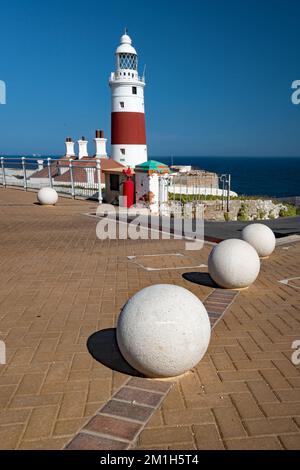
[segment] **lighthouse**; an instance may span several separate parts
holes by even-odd
[[[138,76],[138,56],[126,29],[125,34],[121,37],[120,44],[116,51],[116,65],[115,72],[111,73],[109,84],[111,88],[112,96],[111,139],[111,155],[113,160],[133,168],[137,165],[141,164],[147,161],[147,152],[145,122],[145,112],[144,99],[145,77]]]

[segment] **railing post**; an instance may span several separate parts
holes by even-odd
[[[97,172],[98,190],[98,198],[99,204],[102,204],[103,200],[102,195],[101,178],[101,162],[100,158],[97,158],[96,164]]]
[[[224,208],[225,204],[224,202],[225,192],[225,181],[223,177],[222,182],[222,209],[224,212]]]
[[[161,214],[162,198],[162,190],[163,192],[162,185],[162,178],[160,174],[158,177],[158,183],[159,187],[158,194],[158,212],[160,216]]]
[[[5,170],[4,161],[4,157],[1,157],[1,161],[2,173],[2,180],[4,188],[6,188],[6,179]]]
[[[220,178],[220,180],[222,184],[222,209],[224,212],[224,207],[225,203],[224,205],[225,188],[226,175],[221,175]]]
[[[229,173],[227,181],[227,212],[230,212],[230,199],[231,183],[231,176]]]
[[[48,168],[48,172],[49,184],[52,189],[53,185],[53,184],[51,172],[51,158],[48,158],[47,161]]]
[[[22,157],[22,164],[23,170],[24,186],[24,190],[27,191],[27,186],[26,169],[26,158],[24,157]]]
[[[73,167],[73,159],[70,159],[69,162],[70,179],[71,183],[71,194],[73,199],[75,199],[75,189],[74,184]]]

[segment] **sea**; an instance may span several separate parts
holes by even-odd
[[[195,168],[215,172],[220,175],[227,174],[231,174],[231,189],[241,195],[280,197],[300,196],[300,157],[195,157],[184,156],[180,157],[168,157],[150,156],[149,159],[153,159],[169,165],[191,165]],[[10,166],[16,168],[21,168],[20,161],[20,157],[9,157],[9,159],[14,158]],[[60,157],[54,156],[50,157],[56,159]],[[29,157],[32,162],[35,158]],[[48,158],[44,156],[42,158]]]
[[[170,165],[191,165],[195,168],[215,172],[219,174],[231,174],[231,189],[241,195],[280,197],[295,196],[300,196],[300,157],[156,157],[155,159],[163,163]]]

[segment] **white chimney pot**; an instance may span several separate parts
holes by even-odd
[[[96,157],[107,157],[107,153],[106,148],[107,139],[105,138],[96,138],[94,139],[96,150]]]
[[[75,145],[73,141],[66,141],[66,157],[74,157],[75,155],[75,151],[74,147]]]
[[[38,171],[42,170],[44,167],[44,161],[40,159],[38,160],[37,161],[38,167]]]
[[[88,156],[88,151],[87,147],[88,145],[88,141],[84,140],[78,140],[79,150],[79,155],[78,153],[79,159],[81,159]]]

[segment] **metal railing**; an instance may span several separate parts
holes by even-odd
[[[230,208],[230,202],[232,194],[236,194],[231,192],[231,175],[229,174],[218,175],[210,172],[200,171],[202,172],[183,173],[171,174],[167,180],[168,190],[168,201],[173,204],[177,203],[183,206],[187,204],[191,204],[195,206],[203,204],[213,206],[215,210],[220,210],[229,212]]]
[[[43,187],[53,187],[58,193],[68,195],[74,198],[93,199],[102,202],[102,190],[104,186],[101,181],[101,159],[97,158],[89,159],[66,159],[19,157],[0,157],[0,183],[3,187],[16,186],[21,187],[25,190],[38,190]],[[220,210],[229,212],[231,195],[231,178],[229,174],[218,175],[214,173],[202,171],[188,173],[175,173],[159,177],[159,199],[158,203],[163,212],[170,211],[185,213],[201,210],[201,205],[216,210]]]
[[[38,190],[44,187],[52,187],[59,193],[69,195],[74,198],[78,197],[86,199],[95,199],[102,203],[101,163],[100,158],[79,160],[67,159],[41,158],[25,157],[1,157],[0,162],[0,185],[4,187],[22,187],[25,191],[30,190]]]

